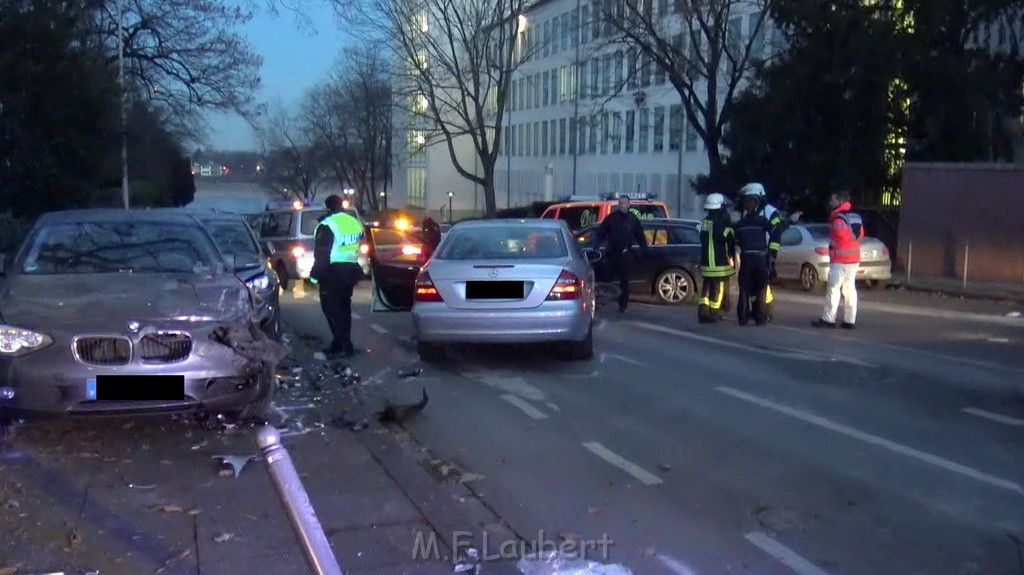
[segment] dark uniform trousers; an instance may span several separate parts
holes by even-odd
[[[704,277],[702,283],[702,290],[698,308],[698,320],[702,323],[716,323],[721,321],[723,312],[728,312],[730,307],[729,286],[729,276],[723,277]]]
[[[319,291],[321,307],[326,318],[333,337],[330,349],[337,352],[347,352],[353,350],[351,335],[352,320],[351,311],[351,302],[354,289],[363,273],[358,264],[350,263],[331,264],[326,273],[326,277],[319,279]]]
[[[624,310],[627,308],[630,298],[630,282],[633,264],[632,260],[633,256],[631,251],[627,249],[616,253],[612,253],[610,257],[612,270],[619,280],[620,294],[618,300],[619,309]]]
[[[740,325],[746,325],[752,316],[758,325],[764,325],[768,320],[767,292],[769,279],[769,270],[766,252],[742,252],[739,273],[739,300],[737,308],[737,316]]]

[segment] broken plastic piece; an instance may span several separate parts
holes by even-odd
[[[469,573],[475,575],[479,575],[481,572],[481,567],[478,549],[473,548],[467,548],[465,556],[455,566],[454,573]]]
[[[555,551],[537,555],[526,556],[518,561],[517,567],[522,575],[632,575],[632,571],[620,564],[605,564],[578,558],[569,557]]]
[[[156,488],[156,484],[140,484],[128,483],[127,485],[130,489],[134,489],[147,490]]]
[[[220,459],[223,463],[231,466],[235,478],[237,478],[245,466],[248,462],[256,460],[257,456],[218,455],[214,455],[212,459]]]

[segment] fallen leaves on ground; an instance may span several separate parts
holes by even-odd
[[[228,541],[234,537],[234,533],[221,533],[213,538],[214,541],[218,543],[223,543]]]
[[[196,516],[202,513],[202,509],[196,508],[187,511],[186,514],[189,516]]]

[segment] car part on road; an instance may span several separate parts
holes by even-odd
[[[817,270],[809,264],[805,264],[801,267],[800,276],[800,283],[804,291],[813,291],[820,286],[820,280]]]
[[[604,564],[575,557],[568,557],[560,551],[551,551],[546,553],[527,556],[519,560],[516,568],[524,575],[632,575],[632,571],[621,564]]]
[[[694,278],[685,270],[675,268],[662,271],[654,280],[653,291],[661,303],[673,305],[683,304],[689,302],[696,292]]]
[[[417,403],[405,405],[392,405],[388,402],[382,411],[377,414],[378,421],[382,423],[388,423],[401,424],[422,411],[430,400],[424,387],[422,391],[422,399]]]
[[[342,575],[342,570],[312,506],[306,491],[287,451],[281,444],[278,430],[270,426],[265,426],[259,430],[257,440],[267,465],[267,469],[310,568],[318,575]]]

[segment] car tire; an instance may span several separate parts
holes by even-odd
[[[274,366],[266,363],[260,372],[258,384],[261,388],[255,400],[242,406],[238,413],[238,419],[243,421],[252,420],[267,420],[272,414],[274,397],[276,386],[276,380]]]
[[[685,270],[680,268],[670,268],[660,273],[655,279],[652,286],[654,295],[660,303],[668,305],[682,305],[691,302],[697,294],[696,282],[693,276]],[[685,286],[685,293],[680,293],[680,286]]]
[[[593,342],[593,326],[591,325],[584,339],[579,341],[568,342],[568,355],[570,360],[577,361],[584,361],[592,359],[594,355]]]
[[[441,344],[418,341],[417,344],[417,350],[420,360],[427,363],[436,363],[441,361],[445,358],[446,352],[445,346]]]
[[[799,280],[801,287],[804,291],[811,292],[820,290],[821,284],[820,278],[817,270],[811,265],[805,263],[801,268]]]
[[[275,265],[275,272],[278,274],[280,286],[282,291],[288,291],[290,284],[290,279],[288,271],[286,267],[283,263],[279,262]]]

